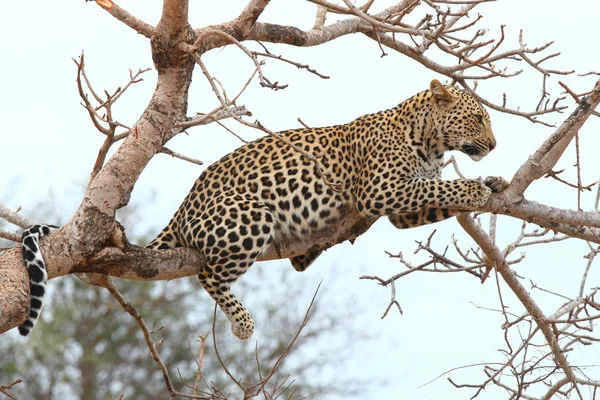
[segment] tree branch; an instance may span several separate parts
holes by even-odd
[[[20,207],[17,211],[13,211],[4,206],[5,205],[0,204],[0,217],[10,223],[24,229],[28,227],[36,224],[37,222],[26,218],[18,214]]]
[[[491,240],[487,234],[471,217],[466,214],[462,214],[457,217],[458,222],[475,241],[484,252],[488,258],[494,263],[496,269],[523,305],[527,311],[533,318],[543,334],[551,350],[556,363],[564,372],[570,382],[575,383],[577,379],[559,345],[557,338],[552,329],[546,317],[541,309],[529,294],[526,288],[522,286],[515,274],[507,263],[501,252]]]
[[[163,8],[161,18],[156,27],[168,36],[176,35],[178,33],[188,26],[188,10],[189,0],[163,0]]]
[[[72,273],[98,273],[133,280],[167,280],[196,275],[205,264],[205,260],[199,251],[188,248],[180,248],[169,250],[152,250],[130,245],[125,237],[122,226],[115,224],[112,229],[109,245],[78,263],[71,260],[66,261],[60,253],[64,239],[64,229],[42,240],[40,247],[46,261],[49,279]],[[3,289],[0,293],[0,304],[9,304],[9,307],[0,307],[0,334],[16,326],[24,320],[28,311],[28,293],[25,289],[30,282],[20,254],[20,247],[13,247],[0,256],[0,285]],[[337,225],[308,235],[301,240],[291,239],[274,243],[257,260],[271,260],[291,257],[305,253],[314,246],[327,248],[346,240],[354,240],[368,229],[374,221],[363,220],[356,210],[350,210]]]
[[[111,15],[115,18],[136,31],[141,34],[150,39],[155,33],[155,28],[151,25],[143,21],[132,15],[124,9],[110,0],[104,0],[95,2],[104,9]]]
[[[241,36],[247,36],[250,31],[255,24],[257,20],[268,4],[270,0],[251,0],[245,8],[241,13],[234,21],[234,23],[241,32]]]
[[[540,178],[550,172],[565,150],[573,138],[589,117],[600,103],[600,79],[596,83],[590,95],[585,97],[571,115],[565,121],[519,169],[511,181],[509,186],[504,193],[509,197],[515,200],[519,200],[525,191],[533,181]]]

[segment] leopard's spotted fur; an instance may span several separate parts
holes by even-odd
[[[249,313],[230,291],[230,287],[254,262],[272,241],[285,237],[298,237],[336,222],[345,211],[354,207],[363,217],[374,218],[386,215],[397,228],[405,228],[439,221],[457,214],[462,210],[473,210],[485,204],[495,184],[487,186],[482,181],[469,179],[441,180],[444,151],[459,150],[478,161],[496,146],[488,114],[481,104],[468,93],[432,80],[429,90],[421,92],[392,109],[362,116],[347,124],[328,127],[283,131],[281,135],[310,154],[321,154],[320,163],[325,177],[332,182],[342,182],[342,190],[335,191],[317,174],[313,163],[275,137],[267,136],[245,145],[225,156],[202,173],[166,228],[146,248],[163,249],[185,246],[199,249],[206,255],[207,263],[198,276],[202,285],[215,300],[231,322],[233,332],[238,338],[247,339],[253,334],[254,323]],[[307,254],[290,259],[297,271],[305,270],[324,249],[312,249]]]
[[[45,262],[40,251],[39,244],[41,238],[49,234],[58,227],[52,225],[34,225],[25,230],[22,234],[21,240],[22,248],[22,255],[25,262],[30,280],[30,309],[28,319],[22,324],[18,328],[20,334],[26,336],[30,333],[39,318],[43,305],[43,301],[46,291],[47,275]]]

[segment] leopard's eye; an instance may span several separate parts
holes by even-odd
[[[483,125],[484,124],[483,119],[483,115],[475,114],[474,115],[474,116],[481,125]]]

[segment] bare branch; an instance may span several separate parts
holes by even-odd
[[[113,119],[112,106],[130,86],[143,80],[140,76],[151,69],[148,68],[144,69],[140,69],[135,73],[129,70],[129,80],[124,87],[118,87],[112,95],[105,91],[106,98],[104,101],[94,90],[85,71],[84,55],[83,51],[78,60],[73,60],[77,66],[77,77],[76,81],[82,104],[87,111],[95,127],[106,137],[99,151],[90,176],[90,183],[92,182],[104,164],[108,152],[113,143],[126,137],[131,130],[126,126]],[[93,106],[88,98],[83,85],[83,81],[98,104],[97,106]],[[115,135],[117,127],[127,128],[127,132]],[[98,111],[102,109],[106,110],[104,115],[99,115]],[[102,123],[108,124],[108,127],[103,126]]]
[[[121,7],[110,0],[102,0],[95,2],[104,9],[111,15],[115,18],[144,36],[150,38],[154,35],[155,29],[153,26],[135,17]]]
[[[201,379],[203,379],[202,369],[204,354],[205,344],[208,334],[204,335],[200,335],[198,342],[200,343],[200,347],[197,364],[197,374],[193,389],[193,395],[197,395]]]
[[[215,121],[231,117],[231,115],[244,116],[252,116],[251,112],[247,110],[245,106],[234,106],[224,110],[221,105],[210,112],[205,114],[199,114],[184,121],[175,123],[174,127],[178,128],[177,133],[194,126],[205,125]]]
[[[197,63],[200,57],[196,53],[200,48],[203,42],[212,35],[222,36],[230,43],[234,44],[248,56],[254,64],[259,77],[260,85],[275,90],[285,89],[288,85],[279,85],[278,82],[272,82],[264,76],[261,67],[262,63],[259,63],[255,55],[245,46],[239,41],[229,34],[219,30],[213,29],[205,29],[198,36],[195,43],[191,46],[183,43],[178,46],[189,53],[194,53]]]
[[[21,238],[18,234],[16,234],[2,230],[0,230],[0,238],[15,242],[20,242]]]
[[[259,394],[277,371],[285,359],[300,336],[300,335],[308,323],[314,303],[318,294],[321,285],[321,281],[315,291],[309,305],[306,310],[304,317],[299,326],[294,336],[288,345],[283,351],[278,358],[271,369],[268,375],[261,382],[253,387],[257,389],[255,393]]]
[[[177,158],[190,162],[197,165],[202,165],[205,164],[201,161],[181,154],[173,151],[167,148],[168,147],[163,147],[161,151],[160,152],[171,156]]]
[[[21,210],[20,206],[16,211],[12,211],[0,203],[0,218],[1,218],[12,224],[20,227],[24,229],[36,224],[38,222],[25,218],[17,213]]]
[[[516,200],[521,199],[525,191],[532,182],[548,173],[554,166],[572,139],[587,120],[591,113],[600,103],[600,81],[598,81],[595,86],[590,96],[583,99],[579,105],[571,115],[542,145],[519,169],[511,181],[510,185],[504,193],[512,198]]]
[[[506,283],[521,302],[530,315],[533,317],[541,331],[542,331],[551,350],[556,363],[564,372],[569,381],[575,384],[577,378],[558,344],[557,338],[550,325],[548,320],[542,311],[527,291],[520,283],[512,270],[511,270],[502,254],[482,228],[475,223],[468,215],[463,214],[457,217],[458,221],[465,230],[475,241],[495,265],[496,270],[500,273]]]
[[[166,367],[157,351],[156,343],[152,340],[150,332],[142,318],[133,305],[127,301],[120,293],[112,281],[109,277],[104,276],[103,282],[99,283],[109,291],[113,297],[117,300],[121,307],[133,317],[143,333],[147,345],[150,351],[152,357],[159,366],[162,372],[165,383],[170,394],[174,396],[175,391],[172,384]]]
[[[397,300],[396,297],[396,290],[395,281],[391,281],[391,298],[389,303],[381,318],[382,319],[384,319],[387,315],[392,306],[396,306],[400,314],[402,315],[403,313],[401,306]]]
[[[22,379],[18,379],[13,382],[7,385],[0,385],[0,393],[4,394],[5,395],[9,398],[13,400],[18,400],[7,392],[12,389],[15,385],[22,383]]]
[[[325,25],[326,20],[327,8],[323,6],[319,5],[317,5],[317,10],[315,18],[315,22],[313,27],[312,30],[318,30],[322,29]]]
[[[288,63],[295,66],[299,69],[304,69],[313,74],[323,79],[329,79],[330,77],[322,74],[312,68],[307,64],[303,64],[289,60],[280,55],[275,55],[268,52],[251,52],[256,56],[261,56],[271,58]]]
[[[251,0],[245,8],[238,17],[234,20],[234,24],[242,31],[242,35],[246,36],[255,24],[257,20],[262,13],[269,2],[269,0]]]

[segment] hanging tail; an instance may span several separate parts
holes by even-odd
[[[23,232],[21,241],[22,247],[22,254],[27,268],[30,281],[30,311],[28,319],[18,328],[21,335],[26,336],[30,333],[39,318],[43,304],[43,299],[46,291],[47,277],[46,265],[40,251],[39,242],[42,237],[47,235],[52,231],[58,227],[51,225],[34,225]]]

